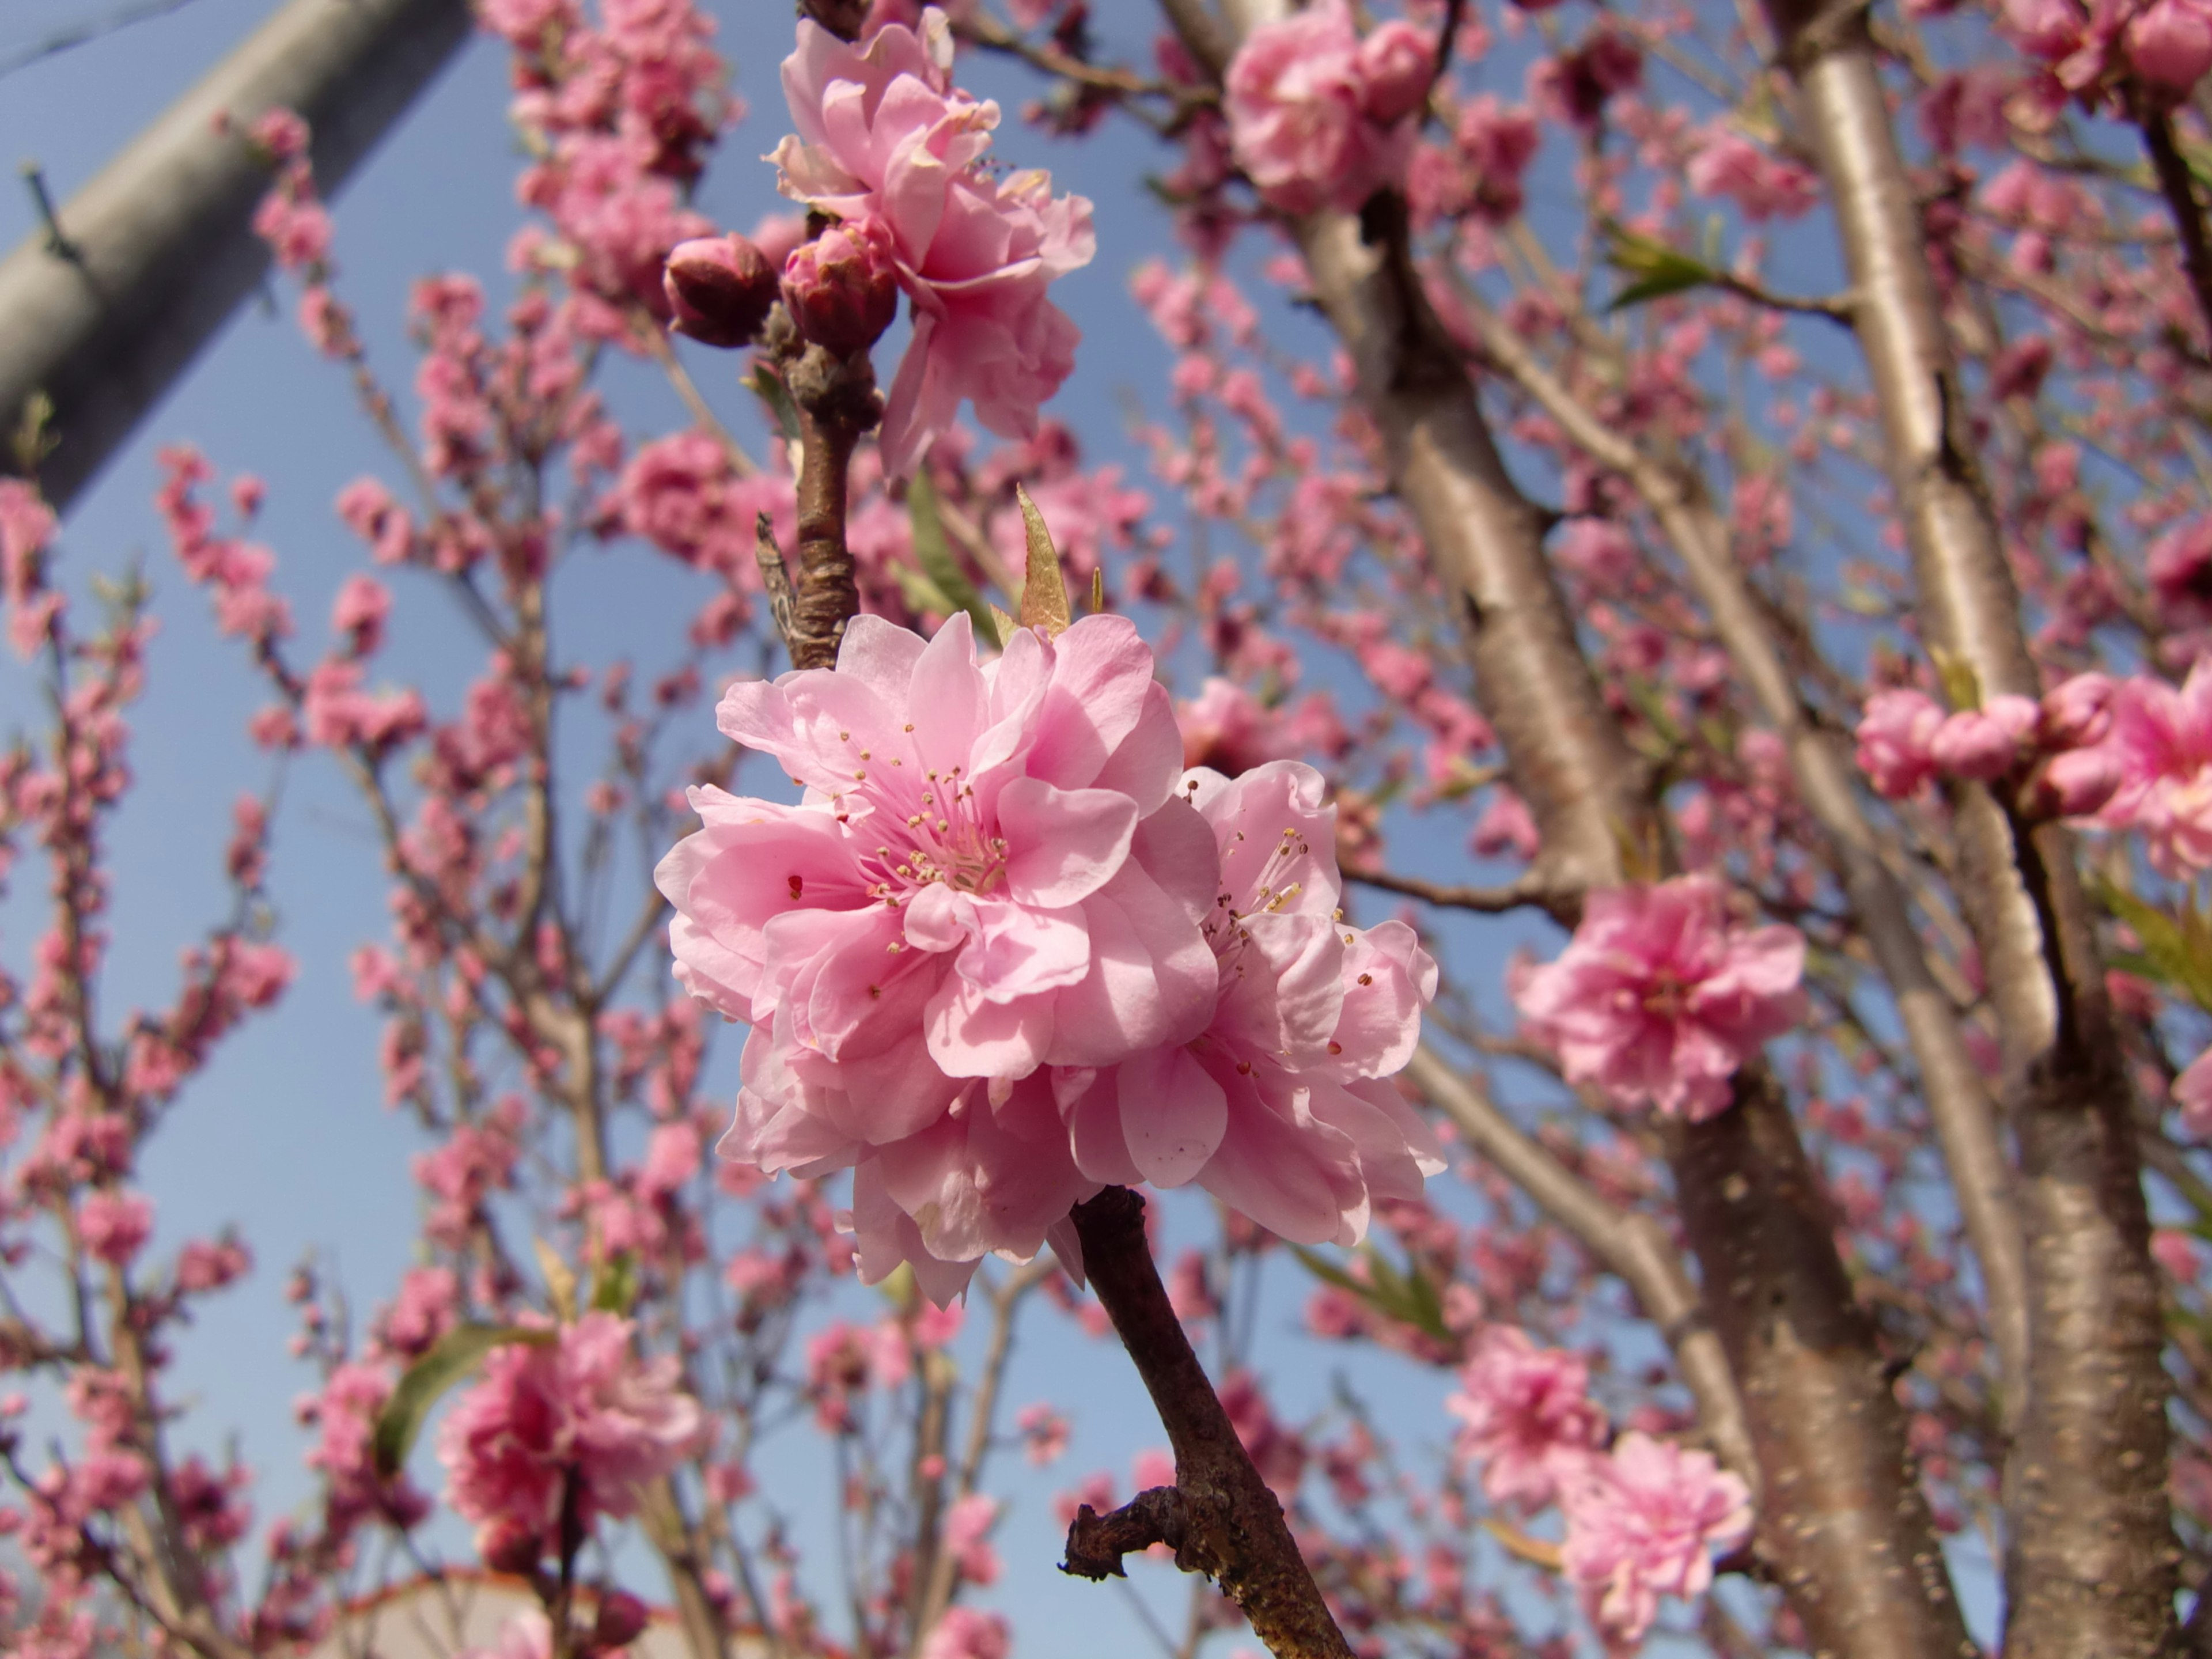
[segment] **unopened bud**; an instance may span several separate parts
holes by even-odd
[[[2106,676],[2094,672],[2075,675],[2044,696],[2039,734],[2045,745],[2057,750],[2081,748],[2101,742],[2111,728],[2114,683]]]
[[[642,1632],[647,1625],[649,1614],[646,1604],[635,1595],[623,1590],[606,1590],[599,1599],[591,1645],[601,1651],[625,1646]]]
[[[867,349],[884,332],[896,315],[898,295],[896,270],[887,241],[879,234],[841,225],[831,227],[811,242],[796,249],[785,266],[782,284],[783,300],[801,336],[842,359]]]
[[[720,237],[696,239],[678,244],[667,257],[663,279],[677,331],[714,347],[736,348],[757,339],[779,292],[775,270],[761,250],[749,240],[733,233]]]
[[[2029,816],[2040,819],[2082,817],[2096,812],[2110,802],[2123,781],[2124,768],[2118,757],[2109,749],[2094,748],[2074,749],[2054,756],[2036,773],[2029,786],[2024,805]]]
[[[479,1530],[477,1539],[478,1552],[486,1566],[495,1571],[526,1576],[535,1571],[544,1553],[544,1540],[536,1528],[510,1516],[498,1520]]]

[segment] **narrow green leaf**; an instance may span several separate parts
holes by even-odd
[[[491,1349],[514,1342],[543,1346],[555,1341],[556,1332],[549,1328],[507,1326],[465,1325],[450,1332],[403,1374],[386,1404],[374,1429],[371,1448],[376,1469],[388,1479],[401,1470],[431,1409],[444,1393],[471,1373]]]
[[[1607,258],[1614,269],[1632,280],[1613,298],[1608,309],[1618,310],[1714,283],[1721,275],[1715,266],[1682,252],[1661,241],[1629,231],[1616,224],[1607,224]]]
[[[942,524],[933,484],[926,472],[918,472],[908,486],[907,499],[913,543],[920,567],[945,603],[927,607],[949,617],[956,609],[968,612],[979,641],[995,649],[1004,644],[990,611],[953,554]]]
[[[1048,636],[1055,636],[1070,626],[1073,617],[1059,557],[1045,521],[1024,488],[1017,483],[1016,495],[1024,524],[1027,545],[1027,563],[1018,614],[1022,626],[1042,628]]]
[[[763,368],[757,367],[752,372],[742,378],[740,384],[754,392],[768,409],[787,441],[796,443],[800,441],[801,432],[798,411],[787,387],[781,378]]]
[[[627,1316],[635,1303],[638,1289],[635,1258],[628,1251],[617,1253],[600,1267],[594,1279],[590,1304],[592,1309]]]

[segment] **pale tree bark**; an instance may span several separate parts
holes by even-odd
[[[2168,1451],[2161,1316],[2127,1084],[2111,1021],[2093,927],[2067,833],[2055,825],[2027,831],[1985,789],[1971,785],[1955,794],[1962,903],[1979,944],[2006,1047],[2006,1091],[2021,1152],[2019,1197],[2029,1287],[2030,1390],[2006,1474],[2008,1659],[2124,1659],[2166,1652],[2174,1638],[2175,1547],[2166,1490]],[[1971,669],[1983,695],[2040,691],[1991,503],[1974,453],[1964,398],[1863,9],[1766,0],[1766,15],[1800,96],[1800,118],[1825,173],[1855,295],[1850,318],[1868,363],[1917,582],[1921,622],[1929,644]]]
[[[2026,1399],[2028,1366],[2025,1249],[2012,1194],[2012,1175],[1989,1091],[1968,1050],[1954,1007],[1930,970],[1904,888],[1884,861],[1881,842],[1867,815],[1844,738],[1812,718],[1766,616],[1733,553],[1728,529],[1696,473],[1663,464],[1599,419],[1470,289],[1458,295],[1488,357],[1534,398],[1591,459],[1629,480],[1680,559],[1717,635],[1758,706],[1787,745],[1802,800],[1822,830],[1831,860],[1895,1005],[1917,1068],[1921,1095],[1943,1152],[1966,1231],[1980,1267],[1990,1325],[2000,1358],[2000,1420],[2014,1425]]]
[[[247,134],[252,121],[272,107],[291,108],[311,123],[316,180],[326,194],[344,179],[469,35],[468,0],[291,0],[125,149],[55,216],[58,237],[40,228],[0,263],[0,441],[17,431],[34,396],[50,398],[52,449],[36,466],[42,493],[57,507],[67,507],[268,269],[268,253],[250,223],[272,174]],[[0,442],[0,470],[16,466],[12,444]]]
[[[1845,1659],[1935,1659],[1972,1652],[1905,1443],[1903,1422],[1869,1321],[1856,1306],[1833,1244],[1832,1216],[1779,1097],[1756,1070],[1744,1077],[1737,1109],[1673,1135],[1672,1161],[1689,1242],[1699,1264],[1705,1308],[1733,1370],[1760,1474],[1757,1550],[1785,1587],[1815,1650]],[[1522,495],[1507,472],[1454,345],[1430,308],[1409,260],[1401,204],[1384,195],[1361,218],[1323,212],[1291,222],[1317,303],[1353,362],[1360,398],[1380,434],[1392,486],[1419,527],[1436,572],[1462,608],[1479,694],[1541,833],[1540,884],[1570,894],[1624,879],[1623,844],[1656,843],[1661,828],[1642,773],[1604,705],[1542,547],[1547,516]],[[1167,0],[1190,51],[1219,73],[1224,35],[1194,0]],[[1273,15],[1273,0],[1238,0],[1231,22],[1240,31]]]

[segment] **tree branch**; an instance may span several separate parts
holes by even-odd
[[[2028,1348],[2024,1247],[2011,1189],[2011,1174],[1991,1101],[1949,1000],[1931,972],[1904,889],[1887,867],[1842,741],[1812,721],[1760,605],[1732,555],[1729,534],[1695,476],[1664,467],[1584,405],[1454,272],[1457,295],[1490,357],[1547,410],[1593,460],[1629,479],[1679,556],[1743,683],[1786,743],[1802,798],[1820,828],[1853,910],[1894,1001],[1920,1075],[1922,1095],[1944,1154],[1970,1243],[1980,1265],[2000,1366],[2001,1399],[2006,1423],[2015,1419],[2026,1396]]]
[[[2006,1048],[2007,1089],[2020,1133],[2019,1200],[2029,1292],[2030,1391],[2003,1484],[2010,1535],[2006,1572],[2008,1659],[2146,1659],[2168,1650],[2175,1630],[2175,1547],[2166,1492],[2168,1453],[2162,1328],[2127,1083],[2118,1057],[2099,955],[2069,836],[2055,824],[2030,832],[2009,818],[1986,789],[1969,785],[1954,792],[1961,902],[1978,941]],[[1867,361],[1917,582],[1920,619],[1929,643],[1972,669],[1982,694],[2037,695],[2041,686],[2022,631],[2018,593],[1987,491],[1878,61],[1863,9],[1823,9],[1812,0],[1765,0],[1765,8],[1831,192],[1851,283],[1861,297],[1853,324]]]
[[[1279,1503],[1252,1463],[1192,1347],[1160,1279],[1144,1230],[1145,1200],[1127,1188],[1110,1187],[1072,1212],[1088,1277],[1137,1367],[1169,1435],[1176,1465],[1176,1486],[1148,1492],[1126,1509],[1104,1518],[1085,1508],[1069,1531],[1066,1571],[1096,1578],[1119,1573],[1120,1554],[1161,1540],[1175,1544],[1179,1566],[1213,1577],[1243,1610],[1255,1634],[1277,1659],[1352,1659],[1352,1653],[1304,1561]]]

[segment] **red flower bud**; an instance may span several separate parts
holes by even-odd
[[[678,244],[667,257],[663,283],[675,318],[672,325],[678,332],[710,345],[731,349],[755,340],[778,295],[775,270],[757,246],[743,236],[732,233],[720,237],[696,239]]]
[[[646,1604],[635,1595],[623,1590],[608,1590],[600,1596],[591,1645],[601,1652],[627,1645],[643,1632],[649,1620]]]
[[[887,240],[878,233],[839,225],[793,252],[785,267],[782,285],[783,299],[801,336],[842,359],[868,348],[884,332],[896,315],[898,295],[896,270]]]

